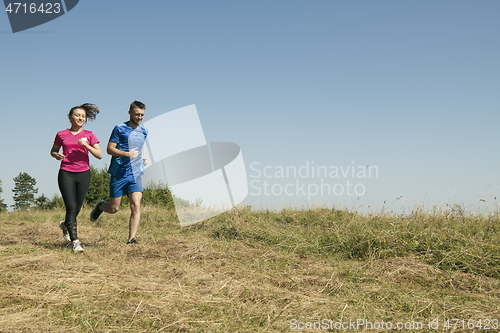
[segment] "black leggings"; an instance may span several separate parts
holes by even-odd
[[[60,169],[58,176],[58,183],[61,194],[65,204],[66,210],[65,224],[69,232],[72,241],[78,239],[76,218],[79,213],[86,195],[90,182],[90,170],[83,172],[70,172]]]

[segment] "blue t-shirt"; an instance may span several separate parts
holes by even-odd
[[[117,144],[116,148],[123,151],[129,151],[134,148],[138,148],[138,156],[135,158],[112,156],[111,162],[108,173],[118,178],[138,177],[144,173],[144,166],[142,158],[142,148],[146,140],[148,132],[147,129],[140,125],[135,129],[129,126],[128,121],[115,126],[111,134],[109,141]]]

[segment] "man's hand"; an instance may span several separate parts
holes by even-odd
[[[129,151],[129,157],[132,158],[136,158],[138,156],[139,152],[138,153],[138,148],[133,148],[133,149]]]

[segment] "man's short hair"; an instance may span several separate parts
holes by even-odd
[[[129,111],[131,111],[135,108],[140,108],[138,109],[144,110],[146,109],[146,105],[143,103],[139,101],[135,101],[131,103]]]

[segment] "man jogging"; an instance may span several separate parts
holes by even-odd
[[[127,244],[133,244],[138,243],[135,238],[139,226],[140,218],[140,202],[142,198],[142,176],[147,160],[143,158],[143,152],[142,148],[147,136],[147,129],[141,125],[144,115],[146,106],[137,100],[131,103],[128,113],[131,116],[129,120],[114,127],[107,146],[107,153],[112,156],[111,163],[108,172],[111,176],[110,183],[110,195],[109,202],[99,201],[91,212],[90,217],[92,223],[96,221],[103,211],[113,215],[119,210],[121,199],[123,195],[128,195],[130,204],[131,213],[129,223],[129,236]]]

